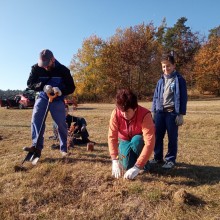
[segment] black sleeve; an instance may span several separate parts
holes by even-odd
[[[35,70],[35,68],[36,67],[32,66],[31,72],[27,81],[27,87],[32,90],[37,91],[42,91],[44,86],[44,84],[43,83],[39,81],[39,76]]]
[[[87,124],[85,118],[80,118],[81,126],[83,125],[87,126]]]
[[[65,69],[65,73],[63,77],[64,88],[62,90],[61,88],[62,95],[66,96],[67,95],[72,94],[75,90],[75,86],[73,78],[70,73],[70,70],[67,68],[63,66]]]
[[[72,121],[72,117],[68,114],[66,117],[66,122],[68,126],[68,130],[70,128]]]

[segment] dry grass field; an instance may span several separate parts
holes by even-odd
[[[131,220],[135,219],[176,220],[192,220],[196,219],[209,220],[220,220],[220,215],[220,100],[212,101],[188,101],[188,112],[185,118],[185,124],[179,129],[179,147],[177,165],[174,169],[167,171],[158,166],[154,167],[148,172],[143,173],[134,180],[130,181],[121,179],[117,180],[111,176],[111,163],[107,146],[107,135],[109,118],[114,104],[80,104],[78,110],[74,112],[75,115],[85,117],[88,123],[88,130],[90,134],[90,139],[97,143],[93,152],[86,151],[86,146],[76,146],[71,151],[71,155],[65,160],[61,159],[59,151],[49,148],[54,143],[48,138],[52,133],[52,121],[49,114],[46,122],[47,126],[45,134],[45,145],[42,156],[37,165],[33,167],[30,163],[25,162],[26,171],[20,172],[14,172],[14,166],[19,165],[26,154],[22,151],[22,147],[31,145],[30,125],[32,109],[22,110],[0,108],[0,219],[28,219],[32,220],[49,219],[57,220],[78,219],[98,219],[109,220],[118,219]],[[139,103],[150,109],[151,103]]]

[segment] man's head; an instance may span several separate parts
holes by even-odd
[[[164,55],[163,54],[161,61],[162,69],[165,75],[168,75],[172,73],[175,69],[175,60],[173,56],[169,54],[167,55],[168,54]]]
[[[49,70],[53,68],[55,60],[53,53],[49,50],[47,49],[45,49],[41,51],[40,54],[38,64],[38,66],[43,68],[47,70]]]
[[[129,119],[133,118],[133,117],[138,106],[137,99],[137,97],[131,90],[127,89],[122,89],[118,91],[116,97],[116,105],[117,107],[121,112],[123,116],[126,120],[131,120]]]

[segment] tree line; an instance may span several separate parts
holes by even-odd
[[[19,94],[22,94],[24,92],[21,90],[0,90],[0,99],[4,99],[12,97]]]
[[[156,83],[162,74],[160,59],[163,53],[171,53],[175,56],[177,70],[185,77],[189,89],[196,89],[201,93],[208,92],[220,96],[220,26],[212,29],[207,39],[198,32],[193,32],[190,27],[186,26],[187,18],[181,16],[172,27],[168,27],[166,23],[166,19],[164,19],[159,27],[155,27],[153,23],[145,24],[144,23],[123,29],[117,29],[114,35],[105,40],[95,35],[93,35],[83,41],[82,46],[73,57],[70,64],[70,68],[76,85],[76,90],[74,94],[82,101],[108,101],[114,98],[117,89],[126,87],[134,90],[140,99],[148,97],[152,97]]]
[[[105,40],[95,35],[93,35],[84,40],[81,47],[76,54],[74,54],[69,67],[74,78],[76,89],[74,93],[79,102],[84,101],[109,101],[114,98],[117,90],[121,88],[129,88],[135,91],[139,99],[152,98],[155,86],[162,73],[160,60],[163,53],[171,53],[175,56],[177,70],[184,76],[187,82],[188,90],[197,90],[202,94],[206,92],[220,97],[220,26],[211,29],[207,38],[198,32],[194,32],[186,25],[187,17],[180,17],[172,27],[168,27],[164,18],[159,27],[155,27],[153,23],[146,24],[144,23],[123,29],[118,28],[114,35]],[[0,90],[0,97],[3,98],[20,93],[20,90],[8,90],[6,91]]]

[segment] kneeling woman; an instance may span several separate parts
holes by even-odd
[[[149,110],[137,104],[137,96],[130,90],[126,89],[122,89],[117,92],[116,98],[116,107],[113,111],[111,115],[108,136],[108,144],[110,153],[112,160],[112,174],[115,178],[119,178],[122,174],[122,170],[125,170],[124,179],[134,179],[138,174],[141,169],[143,169],[150,157],[153,151],[155,142],[155,129],[151,114]]]

